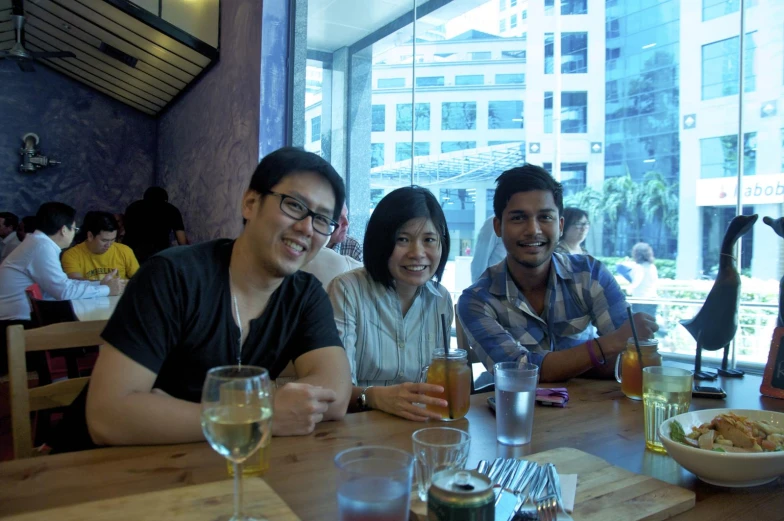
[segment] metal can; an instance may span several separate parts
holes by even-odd
[[[438,472],[433,476],[428,494],[428,521],[495,521],[495,497],[492,483],[489,478],[475,471],[458,469],[451,469]]]

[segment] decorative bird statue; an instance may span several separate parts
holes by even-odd
[[[763,222],[772,228],[775,233],[784,239],[784,217],[773,220],[771,217],[763,216]],[[783,276],[780,282],[779,303],[777,325],[777,327],[784,327],[784,278]]]
[[[749,231],[758,219],[758,214],[748,216],[741,215],[733,218],[729,225],[724,237],[720,252],[719,269],[713,286],[699,312],[692,319],[680,321],[697,342],[694,378],[698,380],[711,380],[717,377],[716,373],[701,371],[701,349],[712,351],[724,349],[721,373],[725,376],[739,377],[743,375],[743,371],[727,369],[729,345],[737,331],[741,281],[733,252],[735,244],[740,237]]]

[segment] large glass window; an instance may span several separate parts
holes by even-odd
[[[700,158],[701,162],[700,177],[705,179],[709,178],[732,177],[737,175],[738,161],[738,135],[708,138],[700,139]],[[756,164],[757,132],[744,133],[744,175],[756,175]]]
[[[573,32],[569,33],[562,33],[561,40],[561,72],[567,74],[588,72],[587,65],[587,56],[588,36],[586,32]],[[553,56],[554,52],[553,37],[553,33],[545,33],[545,53],[544,70],[545,74],[553,74]]]
[[[441,130],[471,130],[476,129],[476,102],[443,102],[441,106],[442,116]]]
[[[488,106],[488,129],[520,129],[524,128],[523,109],[523,102],[518,100],[511,101],[489,101]]]
[[[739,88],[739,36],[704,45],[702,49],[702,99],[707,100],[725,96],[737,95]],[[756,90],[755,66],[754,62],[756,47],[754,33],[747,33],[745,42],[744,71],[744,92],[752,92]]]
[[[396,104],[396,131],[412,131],[412,106],[410,103]],[[415,106],[416,130],[430,130],[430,103],[417,103]]]
[[[310,3],[306,43],[299,27],[292,39],[308,48],[291,56],[307,56],[305,71],[293,68],[291,142],[328,158],[347,182],[352,236],[361,240],[367,220],[379,199],[399,186],[415,184],[429,188],[443,205],[453,245],[442,282],[455,298],[471,283],[466,271],[475,247],[476,233],[491,213],[495,180],[503,171],[527,162],[543,165],[564,185],[566,204],[587,210],[592,224],[584,246],[612,271],[638,241],[652,245],[659,275],[657,320],[661,350],[671,356],[694,357],[695,342],[679,322],[695,315],[711,287],[726,226],[737,212],[784,217],[784,205],[779,190],[784,184],[784,92],[782,88],[784,44],[779,2],[746,0],[745,30],[740,29],[740,0],[528,0],[511,9],[510,0],[414,0],[399,2],[367,0],[368,9],[356,11],[355,0],[331,0],[329,11],[320,9],[321,0],[301,0]],[[741,239],[738,252],[743,279],[739,327],[734,350],[738,363],[764,364],[778,301],[778,281],[783,276],[784,241],[773,241],[768,228],[759,224]],[[349,15],[357,32],[339,29]],[[557,10],[563,16],[558,24],[545,16]],[[705,364],[713,364],[718,353],[704,353]],[[746,95],[739,91],[741,61]],[[560,82],[552,76],[556,62],[560,63]],[[555,37],[560,43],[560,57],[553,56]],[[740,60],[740,33],[745,54]]]

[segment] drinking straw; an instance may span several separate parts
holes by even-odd
[[[448,366],[449,340],[446,327],[447,326],[446,321],[445,314],[441,313],[441,319],[443,335],[443,339],[445,362],[444,366],[445,372],[445,394],[447,393],[451,394],[451,390],[449,382],[449,368]],[[451,400],[447,400],[448,404],[448,411],[450,420],[454,418],[452,407]]]
[[[631,306],[627,306],[627,314],[629,318],[630,324],[635,345],[638,356],[639,365],[642,373],[643,365],[641,351],[635,325],[633,318]]]

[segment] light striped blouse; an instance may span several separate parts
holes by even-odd
[[[443,333],[440,315],[444,313],[450,334],[454,311],[450,295],[442,285],[432,281],[418,289],[413,303],[404,318],[399,299],[394,289],[387,289],[373,280],[364,267],[337,276],[329,285],[328,292],[334,311],[337,328],[350,362],[353,384],[362,387],[371,385],[384,386],[407,382],[418,382],[422,368],[431,362],[433,349],[443,346]]]

